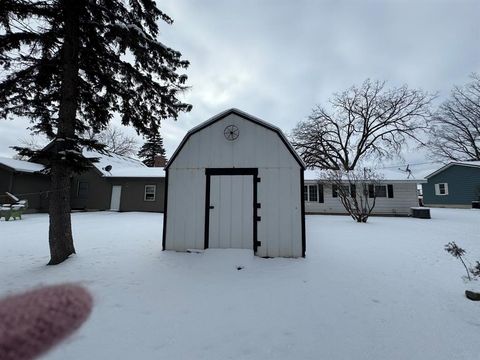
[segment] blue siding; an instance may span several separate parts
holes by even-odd
[[[423,192],[423,200],[426,205],[471,205],[472,201],[480,199],[480,168],[456,165],[453,165],[443,171],[428,179],[427,184],[422,184]],[[435,183],[448,183],[448,195],[438,196],[440,195],[435,195]]]

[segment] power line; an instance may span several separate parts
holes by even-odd
[[[377,169],[399,168],[397,167],[408,166],[406,165],[413,166],[423,165],[432,164],[439,164],[442,162],[438,161],[431,161],[431,162],[413,163],[404,163],[396,165],[387,166],[381,167],[377,167],[379,168]]]

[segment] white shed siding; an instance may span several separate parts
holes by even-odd
[[[203,239],[204,231],[205,209],[205,172],[199,169],[179,169],[171,167],[168,171],[168,212],[166,234],[167,244],[167,249],[182,251],[190,249],[203,249],[204,244]],[[203,189],[203,191],[198,191],[198,189]],[[168,246],[171,242],[171,247]]]
[[[258,125],[242,118],[233,113],[224,118],[194,134],[190,137],[169,168],[186,169],[213,167],[235,167],[282,168],[301,168],[276,133],[271,130]],[[240,134],[238,139],[234,141],[225,140],[223,133],[226,126],[232,124],[239,128]]]
[[[170,250],[184,251],[188,249],[204,249],[206,168],[258,168],[258,177],[262,180],[257,185],[257,202],[261,204],[258,214],[261,218],[257,225],[258,240],[261,244],[256,251],[258,256],[302,256],[302,222],[300,188],[300,165],[289,151],[276,132],[266,128],[233,113],[191,135],[168,168],[168,190],[167,197],[168,215],[166,219],[165,249]],[[225,127],[232,124],[238,126],[240,133],[238,139],[231,141],[226,140],[223,134]]]
[[[298,257],[302,255],[301,230],[301,203],[302,199],[300,196],[300,171],[297,163],[295,172],[288,168],[277,168],[259,169],[259,176],[262,180],[258,185],[258,202],[262,205],[257,214],[262,218],[258,225],[258,240],[262,242],[262,246],[258,248],[257,255],[274,257],[279,256],[294,256]]]
[[[373,214],[410,215],[410,208],[413,207],[418,206],[417,185],[415,182],[392,182],[384,181],[385,185],[389,184],[393,185],[394,198],[378,198],[377,197]],[[338,213],[346,213],[346,212],[338,197],[335,199],[332,195],[332,188],[330,184],[323,183],[324,193],[324,203],[314,202],[305,202],[305,213],[329,213],[333,214]],[[318,183],[315,181],[305,181],[305,185]]]

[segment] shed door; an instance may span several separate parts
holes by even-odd
[[[120,207],[121,191],[122,187],[120,186],[112,186],[111,202],[110,209],[110,210],[115,211],[119,211]]]
[[[253,224],[253,176],[249,175],[219,175],[210,177],[209,242],[209,248],[228,248],[253,249],[253,235],[254,231]]]

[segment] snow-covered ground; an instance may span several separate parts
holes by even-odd
[[[161,252],[162,215],[147,213],[77,213],[73,215],[74,234],[78,255],[60,265],[48,267],[47,215],[25,215],[22,221],[0,222],[0,296],[42,284],[72,281],[85,284],[95,296],[95,308],[90,318],[79,331],[44,357],[48,359],[390,359],[478,359],[480,355],[480,304],[465,299],[462,265],[442,249],[447,242],[454,241],[468,250],[471,260],[480,259],[480,211],[433,209],[431,220],[373,217],[368,224],[357,224],[345,216],[307,216],[307,259],[263,259],[254,257],[249,251],[210,250],[202,254]]]

